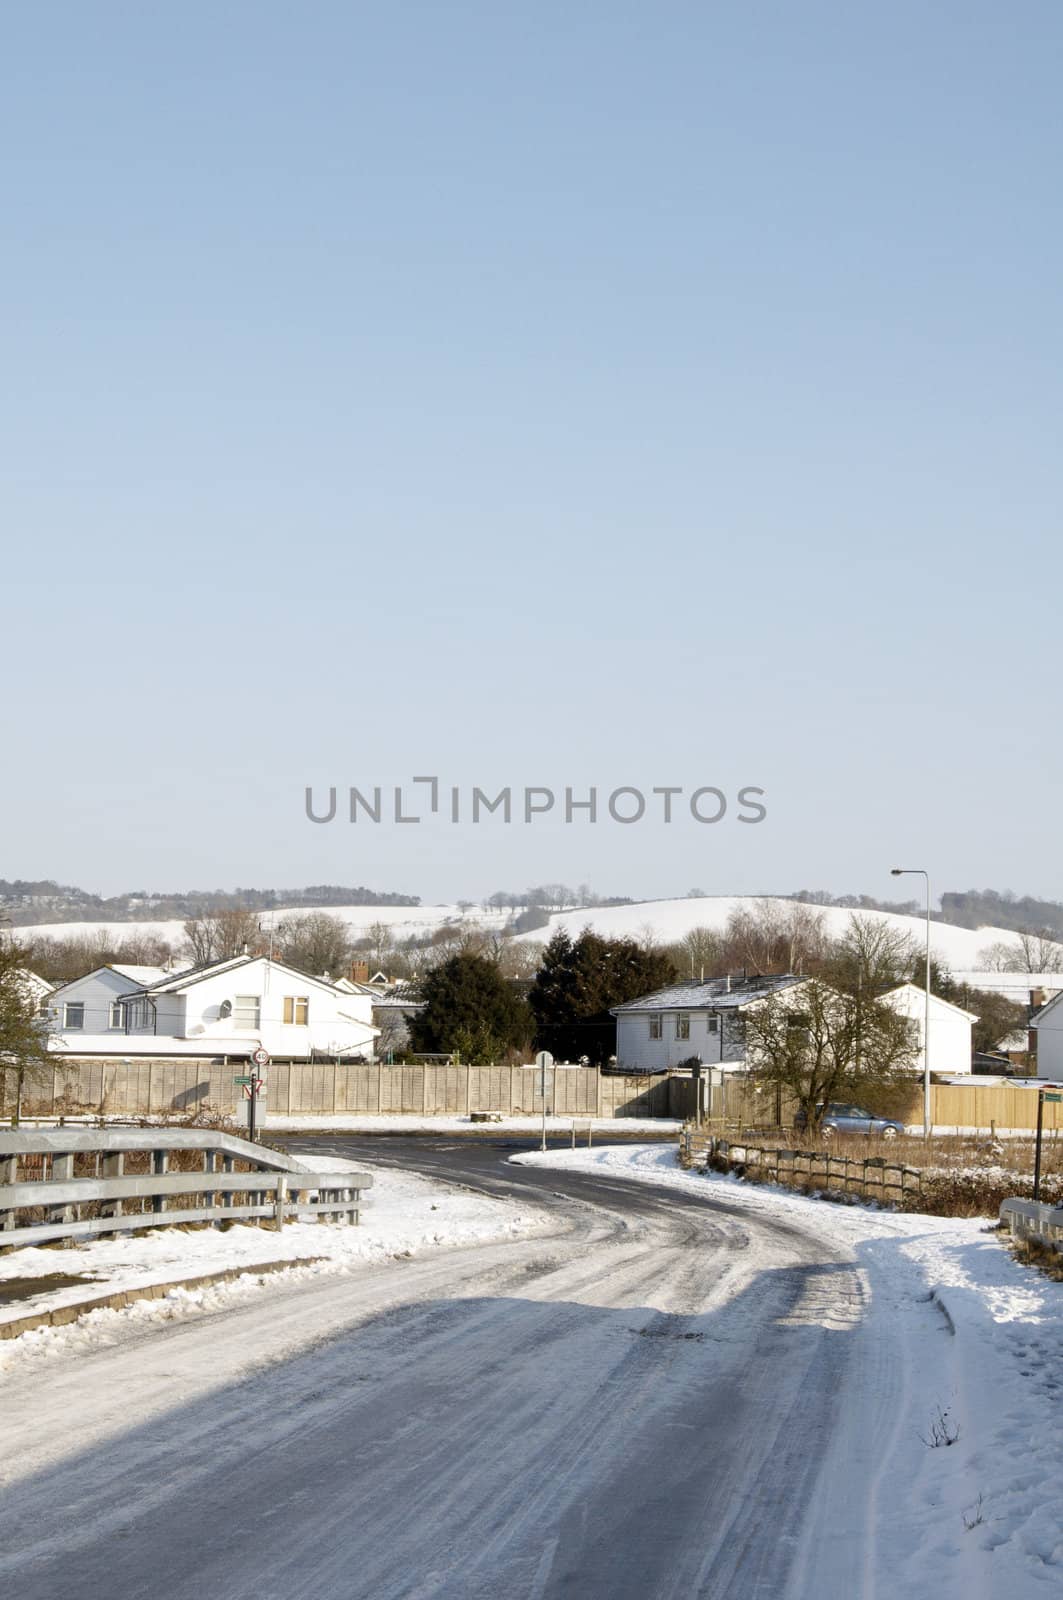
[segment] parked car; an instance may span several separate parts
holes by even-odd
[[[830,1138],[839,1133],[847,1134],[856,1133],[891,1139],[904,1132],[904,1124],[896,1120],[879,1117],[860,1107],[848,1103],[830,1102],[823,1108],[820,1129],[823,1138]],[[795,1127],[804,1128],[806,1120],[802,1111],[795,1118]]]

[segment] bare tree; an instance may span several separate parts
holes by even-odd
[[[833,946],[826,958],[833,978],[853,993],[864,992],[872,998],[909,980],[918,952],[914,937],[883,918],[853,913],[850,917],[845,934]]]
[[[911,1083],[918,1047],[911,1021],[883,1002],[862,993],[846,993],[817,978],[747,1008],[744,1018],[747,1062],[760,1082],[788,1093],[797,1102],[809,1128],[817,1128],[825,1107],[830,1101],[860,1099],[870,1095],[880,1108],[886,1098],[906,1092]]]
[[[343,919],[327,912],[315,911],[299,917],[291,916],[278,923],[274,934],[275,952],[286,962],[306,973],[340,975],[348,964],[351,949],[349,927]]]
[[[242,953],[246,947],[250,953],[257,953],[263,941],[258,912],[239,908],[230,908],[202,914],[186,921],[184,927],[188,948],[195,966],[207,965],[212,962],[232,959]]]
[[[1013,941],[998,941],[985,947],[979,952],[979,962],[984,971],[1050,973],[1063,972],[1063,945],[1052,936],[1050,930],[1037,933],[1016,933]]]
[[[763,974],[806,971],[825,954],[827,942],[822,914],[806,904],[795,902],[783,904],[761,899],[752,905],[737,907],[729,918],[726,931],[727,954],[746,971]]]

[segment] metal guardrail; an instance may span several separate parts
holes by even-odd
[[[56,1129],[0,1133],[0,1249],[156,1227],[253,1219],[270,1221],[278,1229],[288,1220],[308,1218],[359,1221],[362,1192],[373,1184],[371,1175],[360,1171],[316,1172],[294,1158],[219,1131],[144,1129],[140,1130]],[[175,1157],[188,1170],[172,1170]],[[140,1171],[127,1171],[129,1157]]]
[[[1007,1226],[1013,1237],[1028,1238],[1037,1238],[1058,1248],[1063,1248],[1063,1207],[1057,1207],[1045,1202],[1015,1198],[1007,1198],[1000,1204],[1000,1223]]]

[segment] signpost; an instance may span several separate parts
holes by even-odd
[[[244,1098],[248,1100],[248,1137],[250,1142],[256,1142],[256,1110],[259,1097],[266,1091],[266,1080],[256,1070],[252,1075],[235,1078],[235,1082],[243,1087]],[[269,1065],[270,1057],[268,1052],[260,1046],[252,1052],[250,1059],[256,1069],[263,1069]]]
[[[553,1067],[554,1059],[549,1051],[539,1051],[536,1056],[535,1061],[540,1073],[540,1091],[542,1106],[542,1119],[541,1148],[544,1152],[547,1148],[546,1132],[547,1126],[546,1075],[547,1070]]]
[[[1040,1200],[1040,1185],[1043,1129],[1043,1108],[1045,1103],[1063,1103],[1063,1091],[1043,1089],[1038,1092],[1038,1100],[1035,1151],[1033,1198],[1035,1202]]]

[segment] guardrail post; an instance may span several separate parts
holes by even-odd
[[[101,1176],[105,1178],[115,1178],[124,1176],[124,1151],[102,1153],[100,1163]],[[119,1199],[104,1203],[106,1207],[103,1214],[115,1217],[123,1216],[123,1202]]]
[[[275,1200],[274,1224],[277,1231],[281,1231],[284,1226],[287,1194],[287,1174],[278,1173]]]
[[[53,1181],[71,1181],[74,1177],[74,1160],[73,1153],[53,1155],[50,1175]],[[53,1210],[51,1220],[67,1223],[74,1221],[74,1209],[72,1205],[66,1204]]]
[[[164,1149],[156,1149],[151,1154],[151,1170],[153,1175],[159,1176],[166,1175],[168,1168],[168,1152]],[[165,1205],[165,1197],[161,1195],[153,1195],[151,1204],[152,1212],[156,1214],[163,1212]]]

